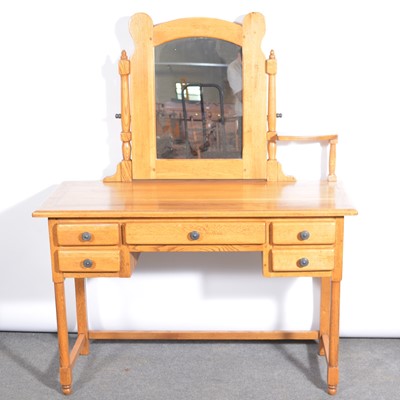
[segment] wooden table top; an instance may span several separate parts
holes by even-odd
[[[133,182],[109,183],[97,181],[65,182],[59,185],[55,191],[41,207],[33,213],[33,217],[60,218],[134,218],[155,217],[164,218],[181,217],[222,218],[235,217],[276,217],[335,216],[356,215],[357,213],[348,200],[341,184],[337,182],[296,182],[292,183],[239,180],[138,180]]]

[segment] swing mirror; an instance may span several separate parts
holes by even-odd
[[[155,47],[155,82],[156,104],[156,143],[158,159],[217,159],[242,158],[242,82],[241,47],[223,40],[211,38],[184,38],[165,43]]]
[[[143,13],[132,16],[130,23],[130,31],[136,47],[130,61],[130,103],[132,142],[132,179],[266,179],[266,93],[265,58],[261,50],[261,43],[264,33],[264,20],[261,14],[253,13],[246,15],[241,24],[210,18],[187,18],[154,25],[150,17]]]

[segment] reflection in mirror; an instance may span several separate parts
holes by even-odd
[[[217,159],[242,158],[242,82],[241,47],[223,40],[197,37],[175,40],[155,47],[156,118],[157,159],[177,159],[200,158]]]

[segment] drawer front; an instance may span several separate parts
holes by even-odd
[[[57,255],[58,265],[60,272],[117,272],[120,270],[121,260],[121,255],[119,250],[58,250]]]
[[[335,220],[330,221],[321,221],[317,222],[311,221],[304,221],[272,222],[272,243],[281,245],[290,244],[335,244],[336,228]]]
[[[275,272],[291,272],[295,271],[298,272],[305,271],[303,272],[312,271],[330,271],[334,269],[334,249],[274,249],[272,252],[271,263],[272,261],[272,270]]]
[[[242,223],[230,222],[151,222],[134,222],[125,224],[125,239],[127,244],[193,244],[263,244],[265,241],[265,222],[246,222]]]
[[[62,246],[103,245],[118,245],[120,241],[119,226],[117,223],[111,223],[107,224],[56,224],[56,236],[58,245]]]

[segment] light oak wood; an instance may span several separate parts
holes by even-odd
[[[81,355],[85,355],[89,354],[90,348],[89,337],[88,333],[89,329],[88,326],[87,307],[86,296],[85,279],[75,278],[75,286],[76,308],[77,324],[78,336],[83,337],[83,342],[79,349]]]
[[[63,223],[55,225],[58,246],[82,246],[105,245],[118,245],[120,242],[120,229],[118,223],[108,224],[95,224],[91,223],[87,224],[64,224]]]
[[[166,222],[158,220],[143,221],[145,222],[134,222],[125,224],[125,239],[127,244],[185,244],[189,245],[216,244],[228,244],[232,245],[241,244],[261,244],[265,242],[265,222],[243,222],[203,221],[183,222],[179,221],[173,222]],[[192,233],[199,234],[193,238],[191,236]]]
[[[81,353],[81,349],[84,347],[85,341],[85,336],[82,334],[78,334],[77,340],[76,340],[72,349],[70,353],[71,367],[74,367],[76,361]]]
[[[264,17],[258,13],[251,13],[245,16],[241,24],[209,18],[200,18],[180,19],[155,25],[147,14],[137,13],[130,20],[130,32],[135,45],[135,50],[130,61],[129,97],[126,93],[127,87],[125,79],[121,83],[122,99],[134,99],[131,103],[131,129],[125,137],[131,139],[132,144],[123,139],[124,158],[117,168],[117,172],[111,177],[106,178],[107,182],[129,180],[128,175],[124,172],[131,162],[132,168],[132,179],[267,179],[266,163],[267,139],[265,135],[266,119],[266,77],[264,71],[258,67],[266,61],[261,49],[261,44],[265,31]],[[218,159],[196,160],[158,159],[156,153],[155,69],[154,48],[166,42],[189,37],[207,37],[216,38],[230,42],[242,47],[243,61],[243,146],[241,159]],[[133,153],[128,160],[127,151],[130,145]],[[120,68],[121,80],[126,77]],[[124,108],[127,100],[122,102]]]
[[[272,240],[273,244],[281,244],[285,245],[290,244],[306,245],[311,244],[332,244],[335,242],[336,232],[335,234],[336,225],[334,220],[327,220],[327,219],[318,221],[303,219],[301,221],[289,222],[286,221],[272,222]],[[302,232],[306,232],[309,236],[305,238],[301,237]]]
[[[163,43],[178,39],[190,37],[204,37],[217,38],[237,44],[242,46],[243,36],[242,28],[240,24],[234,23],[219,19],[209,18],[182,18],[160,24],[154,26],[154,46],[157,46]],[[144,14],[139,13],[134,16],[131,23],[140,25],[142,20],[151,18]]]
[[[334,269],[334,248],[299,248],[287,247],[285,248],[273,249],[271,253],[271,265],[272,271],[276,272],[283,271],[287,272],[292,271],[329,271]],[[305,266],[301,266],[300,259],[307,259],[309,263]]]
[[[268,146],[267,179],[270,181],[285,181],[290,182],[296,179],[290,176],[286,176],[283,172],[281,164],[277,161],[276,156],[277,148],[276,144],[278,141],[309,142],[323,142],[328,141],[330,146],[329,159],[328,165],[329,169],[328,180],[333,182],[337,180],[335,175],[336,163],[336,145],[338,142],[338,135],[319,135],[309,136],[281,135],[277,134],[276,125],[277,112],[276,107],[276,85],[277,63],[274,50],[271,50],[269,58],[265,63],[265,70],[268,75],[268,129],[267,134]]]
[[[54,194],[45,201],[41,208],[33,213],[34,217],[57,218],[88,218],[133,218],[137,217],[164,218],[196,217],[227,218],[252,217],[330,217],[350,215],[356,215],[356,211],[347,197],[343,185],[339,182],[302,182],[288,183],[282,182],[270,183],[262,181],[181,180],[183,181],[147,180],[127,183],[105,183],[98,181],[84,182],[64,182],[56,190]]]
[[[66,314],[67,312],[66,307],[64,283],[62,282],[55,282],[54,285],[55,291],[56,307],[57,325],[59,348],[60,374],[60,383],[64,394],[68,394],[72,393],[72,366],[69,351],[69,344],[67,320]]]
[[[129,247],[130,251],[139,252],[207,252],[261,252],[265,249],[263,244],[255,245],[248,244],[244,245],[242,244],[238,245],[228,244],[220,244],[200,245],[196,244],[186,245],[168,245],[162,244],[156,245],[149,244],[145,245],[130,245]]]
[[[267,118],[268,126],[267,136],[268,148],[268,158],[266,167],[267,175],[267,180],[273,182],[291,182],[296,181],[294,177],[285,175],[281,165],[276,158],[276,142],[277,138],[276,125],[277,112],[276,107],[276,84],[277,64],[274,51],[272,49],[268,58],[265,63],[265,71],[268,76],[268,114]]]
[[[328,365],[328,393],[332,395],[336,394],[339,381],[338,353],[339,341],[339,325],[340,303],[340,281],[332,281],[331,288],[331,316],[330,320],[329,343],[329,351],[327,359]]]
[[[104,181],[112,182],[113,181],[121,181],[123,182],[132,180],[132,163],[131,159],[132,145],[131,146],[132,135],[130,129],[131,120],[129,86],[130,62],[127,57],[126,50],[122,51],[119,63],[119,72],[121,80],[121,122],[122,130],[121,134],[122,148],[122,153],[123,159],[117,166],[117,172],[112,176],[104,178]]]
[[[135,51],[130,60],[122,51],[119,67],[121,86],[122,161],[118,164],[116,173],[102,182],[68,182],[61,184],[33,216],[48,218],[52,273],[55,291],[60,362],[60,383],[64,394],[72,394],[72,369],[80,355],[89,355],[89,339],[149,340],[319,340],[318,351],[327,360],[327,375],[328,393],[335,394],[339,380],[338,358],[339,336],[340,288],[343,266],[344,217],[357,214],[335,176],[337,135],[303,136],[279,136],[276,127],[276,84],[277,64],[274,51],[266,61],[260,48],[266,26],[261,14],[249,13],[240,24],[207,18],[182,19],[155,25],[147,14],[137,14],[131,18],[130,29],[135,45]],[[319,330],[301,331],[90,331],[86,302],[85,278],[130,278],[141,252],[250,252],[260,252],[263,277],[312,277],[321,279],[320,317]],[[196,36],[222,39],[243,47],[243,159],[203,159],[183,160],[157,159],[156,150],[155,70],[154,57],[155,46],[172,40]],[[277,141],[327,141],[330,147],[328,180],[323,182],[295,182],[294,177],[286,176],[276,157]],[[74,278],[78,336],[70,352],[64,282],[68,278]],[[268,117],[266,113],[266,73],[268,77]]]
[[[274,141],[278,141],[309,142],[328,142],[330,146],[329,149],[329,158],[328,165],[329,171],[327,180],[333,182],[337,180],[335,173],[336,165],[336,146],[338,142],[338,135],[333,135],[311,136],[287,136],[278,135],[274,136]]]
[[[278,135],[276,127],[276,85],[277,63],[274,50],[272,50],[267,61],[261,50],[261,44],[265,31],[264,17],[258,13],[251,13],[245,16],[241,24],[210,18],[185,18],[154,25],[150,17],[144,13],[137,13],[130,20],[130,32],[135,44],[135,51],[129,61],[126,52],[122,51],[119,67],[119,73],[121,77],[121,121],[122,161],[118,164],[116,173],[104,179],[106,182],[127,181],[134,179],[266,179],[270,181],[293,182],[295,178],[284,174],[282,166],[276,158],[277,141],[326,142],[330,143],[328,181],[335,181],[337,135],[299,136]],[[209,37],[227,41],[242,47],[243,61],[243,150],[242,159],[225,160],[221,159],[196,160],[158,159],[156,153],[155,69],[154,48],[167,42],[191,37]],[[266,103],[266,79],[259,65],[264,65],[268,80],[268,103]],[[265,126],[268,121],[268,132],[264,135]],[[267,117],[264,111],[268,107]]]
[[[318,339],[318,331],[90,331],[89,335],[90,339],[113,340],[314,340]]]
[[[329,182],[305,183],[291,183],[255,181],[169,181],[152,180],[148,181],[118,183],[90,182],[68,182],[61,185],[34,216],[49,218],[51,252],[56,298],[60,353],[60,381],[64,393],[71,393],[72,367],[79,354],[89,354],[89,339],[148,339],[219,340],[320,339],[319,353],[326,356],[328,368],[328,391],[332,394],[336,393],[338,380],[339,306],[339,286],[342,275],[344,216],[357,213],[348,200],[340,184]],[[89,332],[88,325],[84,277],[129,277],[137,262],[139,253],[151,251],[257,251],[261,253],[263,273],[265,277],[321,277],[321,303],[320,330],[308,332],[169,332],[139,331],[119,332]],[[64,286],[64,278],[75,278],[77,302],[78,340],[70,354],[68,340]],[[94,235],[88,245],[81,244],[82,233],[88,231]],[[88,258],[94,260],[93,267],[85,268],[81,262]],[[305,267],[299,267],[298,260],[305,257],[311,262]],[[195,230],[201,235],[192,241],[188,235]],[[305,230],[311,235],[306,239],[299,239],[299,234]]]
[[[71,250],[58,250],[57,253],[59,272],[80,272],[84,273],[97,272],[119,272],[121,265],[121,255],[119,250],[94,250],[90,249],[78,250],[77,249]],[[89,265],[85,266],[85,261],[88,261]]]
[[[331,277],[321,278],[320,299],[320,330],[319,353],[321,356],[325,356],[328,363],[329,350],[327,350],[329,343],[329,332],[330,310],[330,301],[331,299],[330,284]]]

